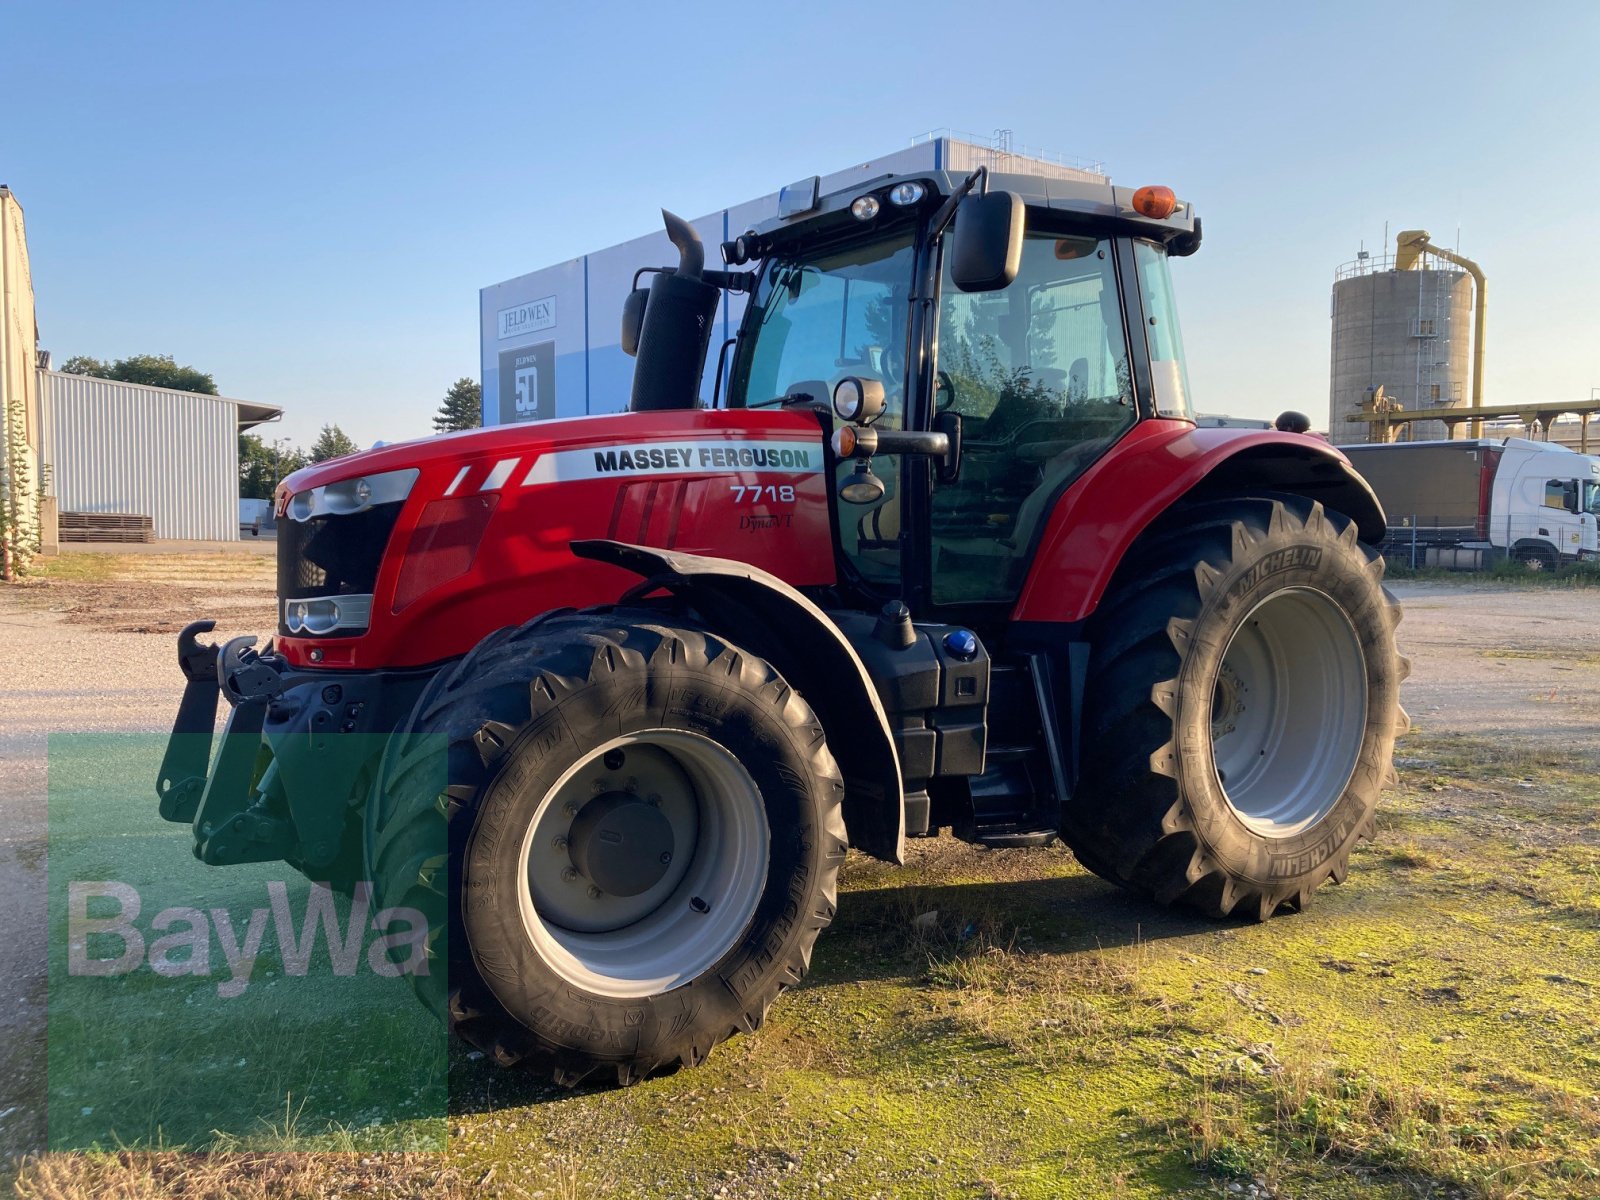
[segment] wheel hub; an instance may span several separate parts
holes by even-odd
[[[1210,719],[1212,762],[1226,801],[1242,822],[1266,837],[1289,837],[1309,829],[1329,813],[1349,782],[1360,754],[1366,720],[1366,667],[1360,639],[1344,610],[1329,596],[1312,588],[1287,588],[1262,600],[1238,627],[1224,651],[1213,686]]]
[[[581,809],[572,826],[567,845],[573,866],[606,894],[630,898],[650,890],[665,876],[671,864],[676,841],[671,823],[657,804],[653,806],[637,795],[616,790],[596,797]]]
[[[771,838],[761,794],[737,756],[706,736],[679,730],[650,729],[616,738],[591,750],[570,768],[543,799],[523,838],[521,903],[524,927],[542,958],[568,982],[589,992],[615,997],[651,996],[697,976],[726,952],[750,920],[765,885]]]

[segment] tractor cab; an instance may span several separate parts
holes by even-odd
[[[841,424],[836,434],[840,574],[869,596],[904,597],[915,612],[1015,602],[1054,500],[1141,418],[1190,419],[1184,361],[1166,260],[1198,248],[1199,221],[1165,189],[1129,189],[1024,176],[993,176],[982,169],[970,178],[945,174],[883,179],[874,185],[787,206],[787,214],[723,246],[730,267],[757,261],[755,285],[732,355],[726,399],[730,408],[816,407],[831,410]]]

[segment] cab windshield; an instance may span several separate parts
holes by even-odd
[[[753,301],[730,383],[731,406],[758,407],[781,403],[786,396],[803,392],[822,402],[830,399],[833,385],[847,375],[883,380],[891,427],[901,428],[903,414],[909,297],[914,256],[910,232],[899,237],[831,251],[804,259],[776,258],[768,263]]]

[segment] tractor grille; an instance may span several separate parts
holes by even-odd
[[[382,559],[404,500],[374,506],[359,513],[322,515],[302,522],[284,517],[278,521],[277,590],[280,602],[279,633],[288,637],[289,631],[284,624],[282,600],[345,595],[371,595]],[[348,630],[326,636],[355,636],[360,630]]]

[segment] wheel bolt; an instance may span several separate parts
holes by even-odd
[[[639,787],[638,780],[633,777],[629,777],[624,784],[624,790],[630,793],[636,793]]]
[[[562,872],[562,881],[569,883],[574,882],[578,877],[578,872],[573,867],[567,867]]]
[[[662,801],[659,794],[652,793],[646,796],[646,803],[653,807],[659,807]]]
[[[660,856],[659,860],[662,865],[666,865],[670,864],[672,857],[671,852],[663,852]]]
[[[592,785],[591,790],[593,794],[597,795],[610,790],[608,781],[601,779],[596,779]]]
[[[590,885],[587,891],[588,897],[592,900],[597,900],[601,898],[602,892],[598,886]]]
[[[575,817],[578,813],[579,809],[578,805],[574,802],[569,801],[564,805],[563,810],[566,816],[570,818]]]
[[[552,843],[553,848],[558,851],[567,849],[568,843],[568,838],[562,835],[558,835],[553,838]]]

